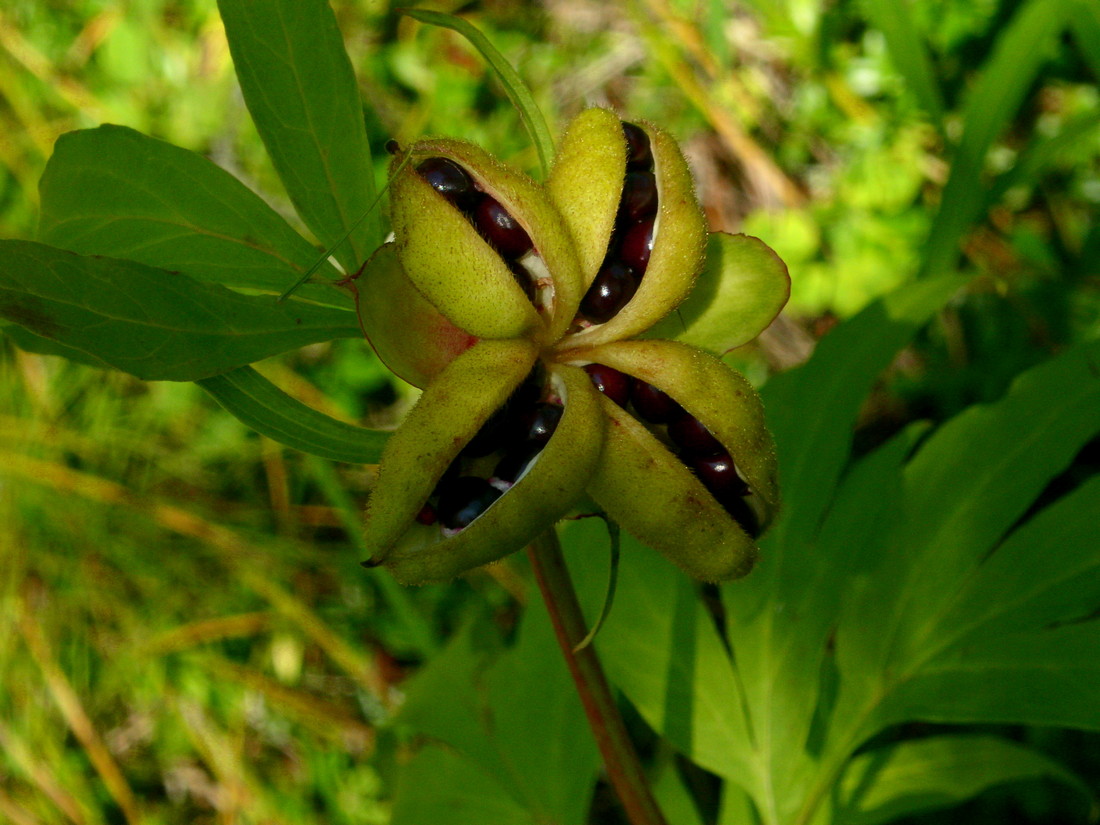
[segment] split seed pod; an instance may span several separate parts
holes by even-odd
[[[588,495],[631,533],[698,578],[717,581],[745,574],[756,558],[755,538],[773,517],[778,501],[772,446],[757,397],[745,380],[712,355],[683,343],[635,339],[679,306],[704,266],[707,233],[685,160],[670,135],[648,124],[625,124],[608,110],[589,109],[569,126],[545,187],[470,144],[444,139],[414,143],[390,186],[394,239],[365,266],[362,311],[363,328],[385,363],[425,391],[384,452],[365,520],[371,563],[388,565],[403,583],[443,580],[521,549]],[[671,397],[678,423],[656,424],[630,396],[600,397],[590,364],[622,377],[621,387],[646,385]],[[774,312],[748,319],[751,336],[767,325]],[[782,265],[760,282],[786,282]]]

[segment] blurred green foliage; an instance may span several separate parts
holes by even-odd
[[[521,560],[443,587],[404,591],[357,566],[357,510],[370,481],[370,468],[336,466],[283,450],[240,425],[191,384],[152,384],[21,351],[0,338],[0,662],[0,822],[386,822],[411,737],[392,721],[413,673],[451,637],[477,651],[494,650],[513,633],[529,593]],[[686,144],[713,228],[760,235],[787,260],[795,290],[786,318],[762,342],[731,357],[757,380],[805,359],[820,333],[927,269],[965,272],[973,282],[894,364],[864,410],[855,449],[865,451],[918,417],[941,421],[973,403],[998,399],[1018,372],[1100,332],[1100,96],[1097,85],[1100,15],[1094,1],[1059,4],[1072,13],[1049,32],[1036,3],[1002,0],[924,2],[649,0],[619,3],[562,0],[548,4],[485,2],[464,10],[525,76],[552,125],[589,103],[604,103],[663,124]],[[0,237],[34,236],[38,178],[59,134],[116,122],[211,156],[299,225],[241,100],[214,0],[10,0],[0,11]],[[492,74],[460,37],[399,18],[384,1],[332,2],[358,74],[379,181],[385,141],[438,132],[470,139],[533,171],[538,160]],[[411,391],[392,381],[361,342],[340,340],[261,365],[293,396],[345,419],[382,425],[394,421]],[[1048,786],[1036,785],[971,803],[956,822],[1048,821],[1080,814]],[[1016,737],[1064,758],[1098,790],[1098,743],[1084,735],[1027,730]],[[419,754],[406,777],[461,770],[443,750]],[[1031,50],[1026,60],[999,51],[1010,33]],[[705,801],[706,776],[693,789]]]

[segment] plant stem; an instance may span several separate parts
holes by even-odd
[[[632,825],[668,825],[656,803],[639,760],[612,695],[592,644],[575,653],[574,647],[586,634],[585,622],[562,553],[556,531],[552,527],[531,544],[527,549],[543,599],[546,605],[561,649],[580,696],[586,715],[612,784]]]

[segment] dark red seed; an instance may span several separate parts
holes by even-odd
[[[673,442],[686,454],[693,457],[698,456],[711,456],[718,455],[724,452],[723,446],[698,419],[690,415],[684,415],[669,424],[668,433]]]
[[[638,414],[646,421],[656,424],[669,423],[686,414],[683,408],[664,392],[651,384],[640,380],[635,380],[631,393],[631,400]]]
[[[446,527],[452,529],[461,529],[466,527],[489,508],[502,493],[489,484],[487,480],[472,476],[461,476],[446,484],[441,484],[437,489],[439,496],[437,511],[440,522]]]
[[[650,218],[630,226],[623,234],[619,254],[621,261],[634,270],[640,279],[647,268],[653,244],[654,219]]]
[[[633,298],[638,286],[638,279],[631,268],[618,261],[614,261],[602,267],[581,302],[580,307],[581,314],[593,323],[604,323],[613,317]]]
[[[628,167],[634,169],[652,169],[653,161],[649,138],[643,130],[635,124],[628,122],[623,122],[622,127],[627,143],[627,159]]]
[[[736,472],[734,463],[728,452],[723,452],[714,456],[695,457],[688,464],[703,484],[715,497],[720,503],[732,497],[739,497],[749,494],[749,488]]]
[[[520,258],[532,248],[533,244],[527,232],[507,211],[501,204],[489,195],[483,195],[476,205],[473,214],[473,220],[476,227],[485,239],[493,245],[504,258],[514,260]]]
[[[431,525],[437,522],[437,515],[435,510],[430,503],[425,503],[414,519],[422,525]]]
[[[597,390],[605,395],[621,407],[625,407],[628,401],[633,380],[630,376],[611,367],[601,364],[594,363],[583,366]]]
[[[464,211],[472,207],[477,194],[472,178],[459,164],[447,158],[435,157],[424,160],[417,167],[418,174],[445,198]]]
[[[646,171],[634,171],[626,173],[619,209],[619,216],[622,221],[637,222],[655,215],[658,207],[658,195],[654,173]]]

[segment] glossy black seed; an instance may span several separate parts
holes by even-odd
[[[502,447],[509,434],[512,411],[508,403],[504,405],[490,416],[475,435],[463,448],[460,453],[460,457],[467,458],[475,458],[484,456],[494,452]]]
[[[459,164],[447,158],[435,157],[426,159],[417,166],[417,173],[438,192],[461,210],[466,211],[472,207],[478,195],[471,177]]]
[[[533,303],[536,297],[536,285],[529,273],[525,270],[521,264],[516,261],[507,261],[510,270],[514,278],[521,288],[528,299]]]
[[[760,535],[760,524],[755,512],[744,498],[737,496],[720,502],[733,519],[754,539]]]
[[[628,167],[632,169],[652,169],[653,161],[649,137],[639,126],[629,122],[623,122],[622,126],[627,142],[627,159]]]
[[[517,414],[510,444],[515,445],[522,445],[529,444],[536,447],[547,444],[560,422],[564,409],[562,405],[545,402],[540,402],[521,411]]]
[[[643,275],[648,265],[653,243],[654,220],[650,218],[630,226],[623,234],[619,252],[620,260],[636,272],[639,278]]]
[[[581,302],[580,307],[581,314],[593,323],[604,323],[613,317],[633,298],[638,286],[638,279],[631,268],[617,261],[603,265]]]
[[[629,375],[606,365],[595,363],[583,366],[597,390],[605,395],[621,407],[625,407],[628,401],[633,380]]]
[[[634,171],[626,173],[619,209],[619,217],[621,221],[636,222],[652,217],[656,214],[658,206],[658,194],[654,173],[646,171]]]
[[[505,454],[496,465],[493,476],[501,481],[514,483],[541,448],[540,444],[521,444]]]
[[[685,413],[682,407],[664,392],[651,384],[640,380],[635,380],[631,393],[631,400],[639,416],[648,422],[656,424],[668,423],[682,417]]]
[[[438,517],[443,526],[452,529],[465,528],[486,510],[501,495],[500,491],[490,485],[487,480],[472,476],[461,476],[448,483],[442,484],[437,488],[439,499],[437,509]]]
[[[725,452],[722,445],[698,419],[690,415],[684,415],[669,424],[668,433],[673,442],[688,456],[714,456]]]
[[[437,515],[433,506],[429,503],[425,503],[414,519],[422,525],[431,525],[437,522]]]
[[[472,216],[474,224],[483,237],[494,246],[504,258],[514,260],[520,258],[532,248],[533,244],[527,232],[501,204],[489,195],[483,195],[477,202]]]
[[[724,451],[718,455],[697,457],[690,461],[689,465],[703,484],[715,497],[721,503],[731,498],[749,494],[749,488],[737,473],[732,459],[728,452]]]

